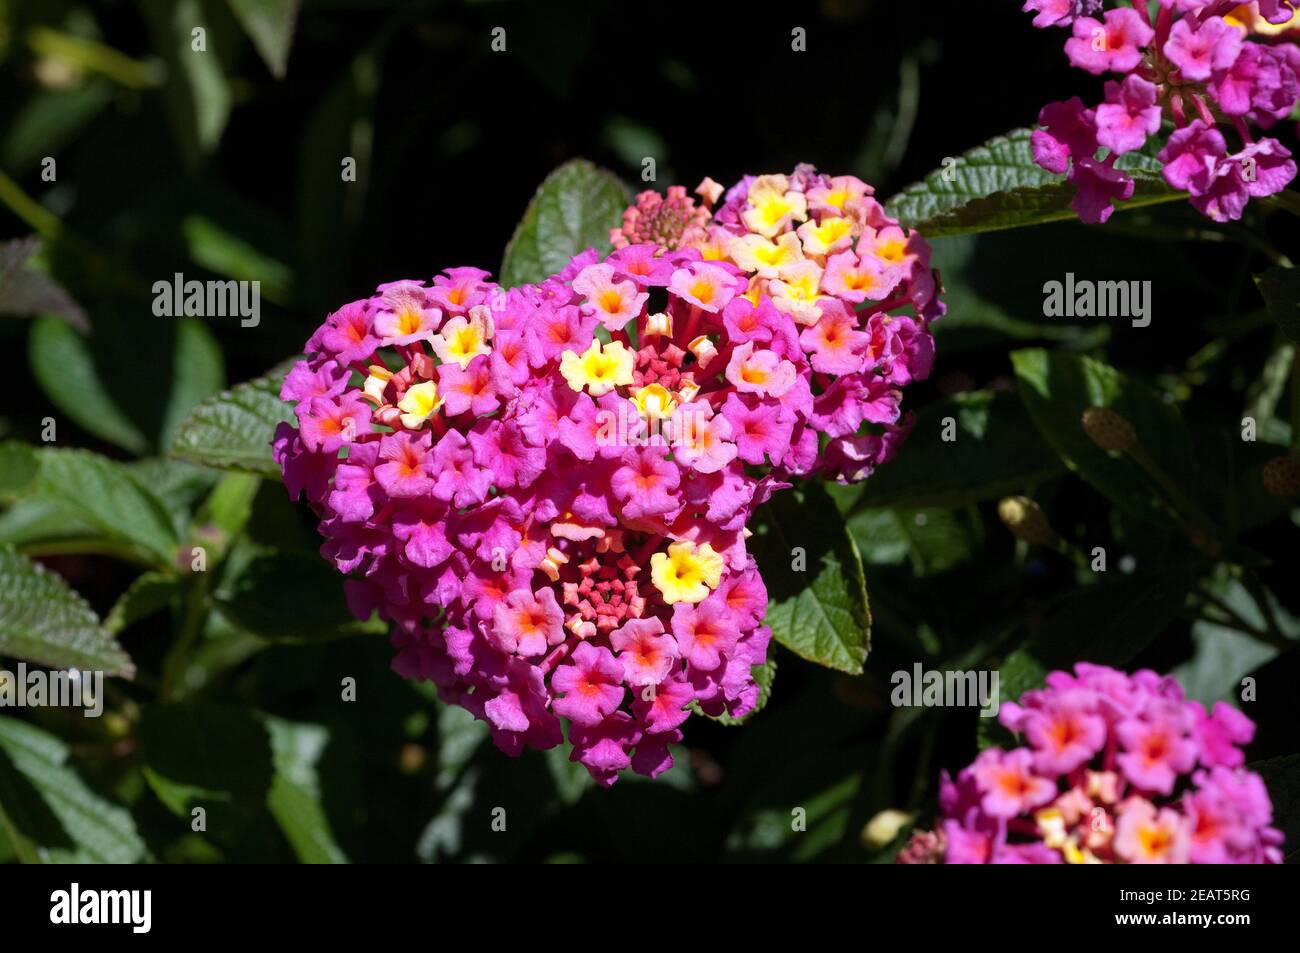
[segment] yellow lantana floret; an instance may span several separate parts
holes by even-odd
[[[398,404],[398,408],[402,413],[399,420],[406,429],[417,429],[442,406],[444,399],[439,395],[435,381],[425,381],[409,387]]]
[[[638,412],[642,417],[653,420],[661,420],[671,417],[677,406],[677,401],[673,394],[660,384],[652,384],[638,389],[633,395],[633,399]]]
[[[698,546],[690,541],[681,541],[670,544],[667,553],[654,553],[651,558],[651,570],[652,580],[668,604],[702,602],[719,585],[724,567],[724,558],[707,543]]]
[[[594,339],[587,350],[581,354],[568,350],[562,354],[560,369],[563,376],[573,390],[581,392],[585,387],[591,396],[598,397],[618,386],[626,386],[633,383],[634,354],[620,342],[615,341],[602,346],[600,341]]]
[[[733,239],[729,249],[733,261],[746,271],[758,273],[760,277],[775,278],[781,276],[789,266],[804,259],[798,235],[794,233],[784,233],[775,241],[753,234],[743,236]]]
[[[457,363],[463,370],[477,356],[491,354],[491,349],[488,343],[493,335],[494,329],[491,314],[486,308],[476,306],[471,310],[469,318],[456,317],[444,324],[439,333],[431,339],[431,345],[443,363]]]

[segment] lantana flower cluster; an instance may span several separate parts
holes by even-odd
[[[1262,778],[1245,768],[1244,746],[1254,738],[1254,722],[1234,707],[1218,701],[1209,712],[1198,702],[1187,700],[1177,680],[1145,669],[1132,675],[1104,666],[1079,662],[1072,673],[1057,670],[1047,677],[1045,688],[1027,692],[1018,703],[1001,706],[999,722],[1027,743],[1011,750],[987,748],[953,780],[944,773],[939,796],[943,819],[938,830],[917,833],[898,858],[903,863],[1281,863],[1282,833],[1271,826],[1273,809]]]
[[[691,199],[682,188],[639,196],[604,259],[590,249],[538,284],[505,290],[477,268],[453,268],[430,281],[395,281],[329,315],[284,383],[281,397],[294,403],[297,425],[281,424],[273,445],[291,496],[304,494],[320,518],[324,555],[345,575],[350,608],[363,619],[375,612],[392,624],[398,673],[435,682],[441,696],[487,722],[496,745],[508,754],[562,744],[566,720],[573,758],[605,785],[626,768],[653,777],[673,764],[669,749],[692,710],[743,717],[759,696],[752,669],[767,660],[766,588],[746,547],[750,515],[796,474],[859,480],[894,452],[908,429],[898,409],[903,385],[928,373],[934,352],[928,322],[942,312],[925,242],[890,219],[864,183],[800,168],[794,174],[748,177],[728,192],[707,179]]]
[[[1089,109],[1078,96],[1043,107],[1032,140],[1034,160],[1045,169],[1068,177],[1078,189],[1072,205],[1084,222],[1105,222],[1113,212],[1113,201],[1130,199],[1136,186],[1132,177],[1116,166],[1119,157],[1142,148],[1158,136],[1163,176],[1172,187],[1189,192],[1192,205],[1213,221],[1239,220],[1250,198],[1272,195],[1284,189],[1297,174],[1291,151],[1274,137],[1257,135],[1290,116],[1300,96],[1300,47],[1283,40],[1278,26],[1289,23],[1300,29],[1300,18],[1287,0],[1265,0],[1244,4],[1230,0],[1159,0],[1154,17],[1145,0],[1104,10],[1102,0],[1026,0],[1023,10],[1034,13],[1034,26],[1069,28],[1065,51],[1072,64],[1097,76],[1108,74],[1102,103]]]

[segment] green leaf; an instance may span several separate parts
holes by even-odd
[[[54,863],[133,863],[144,859],[146,849],[129,812],[89,789],[70,765],[70,748],[56,737],[36,727],[13,718],[0,718],[0,828],[11,825],[31,852],[25,859]]]
[[[366,632],[381,631],[378,627],[356,621],[349,611],[343,592],[343,579],[328,563],[317,555],[286,552],[270,552],[254,556],[233,581],[221,587],[214,596],[222,611],[234,622],[251,633],[265,638],[308,641],[336,638]]]
[[[243,532],[252,516],[254,504],[262,482],[260,477],[231,471],[222,477],[195,517],[195,522],[200,532],[209,537],[219,551],[224,551],[233,539]]]
[[[135,669],[130,657],[101,626],[94,610],[56,574],[25,558],[9,545],[0,548],[0,654],[62,669],[75,668],[85,671],[101,671],[110,676],[133,677]]]
[[[1092,406],[1108,406],[1132,422],[1142,446],[1167,473],[1186,482],[1194,481],[1197,470],[1189,436],[1176,409],[1158,399],[1151,391],[1104,363],[1085,356],[1027,348],[1011,355],[1021,397],[1043,437],[1054,447],[1067,466],[1123,510],[1156,525],[1169,526],[1173,521],[1152,479],[1128,456],[1114,456],[1097,446],[1082,428],[1082,412]]]
[[[11,175],[24,175],[40,165],[44,157],[61,155],[86,127],[102,115],[112,102],[114,91],[112,83],[101,77],[88,77],[71,89],[43,89],[29,92],[13,115],[0,146],[0,165]]]
[[[1250,636],[1235,628],[1202,620],[1192,625],[1191,636],[1194,647],[1192,658],[1172,670],[1170,674],[1177,678],[1187,696],[1209,706],[1220,700],[1237,704],[1241,690],[1241,679],[1264,666],[1279,654],[1278,648]],[[1211,594],[1258,631],[1264,631],[1268,624],[1258,604],[1245,586],[1221,563],[1203,585]],[[1265,597],[1270,600],[1269,609],[1284,635],[1296,626],[1284,607],[1277,604],[1270,593]],[[1206,614],[1223,615],[1219,610],[1207,609]]]
[[[43,313],[55,315],[83,331],[87,326],[85,313],[64,288],[42,271],[30,267],[30,260],[41,251],[41,240],[34,238],[14,239],[0,244],[0,315],[33,316]]]
[[[459,706],[443,705],[437,708],[437,726],[438,746],[433,785],[440,796],[439,807],[421,835],[416,847],[417,856],[424,862],[434,862],[451,858],[460,853],[464,845],[469,813],[475,806],[481,771],[473,762],[489,736],[488,726]],[[578,788],[583,782],[573,779],[573,787]]]
[[[501,283],[507,287],[538,282],[564,268],[575,255],[592,246],[602,253],[610,251],[609,231],[620,224],[622,214],[629,202],[628,191],[617,177],[585,160],[575,159],[559,167],[546,178],[530,203],[506,250],[501,270]]]
[[[212,272],[237,281],[260,282],[257,287],[260,297],[272,302],[285,303],[289,298],[293,282],[293,273],[289,266],[256,248],[246,240],[210,218],[200,215],[189,215],[183,219],[182,228],[191,260]]]
[[[898,564],[910,558],[914,573],[919,577],[945,572],[969,560],[977,551],[982,538],[982,524],[964,511],[934,507],[917,509],[866,509],[849,519],[849,530],[868,564]]]
[[[202,322],[192,318],[178,320],[171,391],[167,398],[159,445],[166,446],[175,433],[181,422],[200,401],[220,391],[225,385],[224,360],[220,346],[210,330]]]
[[[270,71],[278,79],[284,79],[297,16],[300,4],[299,0],[228,0],[229,5]]]
[[[275,772],[268,797],[268,807],[302,863],[347,863],[346,854],[336,842],[323,806],[317,766],[330,740],[328,729],[322,725],[291,722],[277,718],[266,718],[266,724],[270,735]]]
[[[1064,472],[1059,459],[1037,434],[1021,402],[1012,394],[978,391],[944,399],[921,410],[903,453],[874,472],[866,484],[857,506],[954,507],[1025,491]]]
[[[272,750],[267,728],[249,708],[187,702],[151,705],[144,710],[139,732],[145,764],[145,778],[161,802],[189,825],[194,807],[204,808],[208,835],[226,844],[238,839],[241,833],[263,816],[273,777]]]
[[[911,549],[911,541],[893,510],[886,508],[865,508],[848,517],[847,525],[858,547],[864,564],[871,566],[880,565],[901,565],[907,560]]]
[[[141,454],[149,450],[150,440],[120,407],[108,390],[96,368],[90,340],[80,334],[66,322],[52,316],[41,316],[33,323],[29,338],[29,362],[36,381],[54,406],[87,432],[134,454]]]
[[[115,635],[139,621],[167,607],[175,596],[182,592],[183,585],[177,577],[150,570],[137,577],[118,599],[104,620],[104,629],[111,635]]]
[[[272,456],[271,443],[277,424],[294,419],[291,406],[278,398],[284,369],[280,367],[264,376],[236,386],[199,403],[181,424],[169,450],[171,455],[197,464],[279,478],[280,472]]]
[[[123,549],[125,555],[133,557],[139,556],[132,547],[121,547],[104,537],[98,529],[55,500],[34,495],[22,498],[0,515],[0,545],[11,544],[25,551],[54,544],[62,552],[100,552],[107,548]],[[85,549],[75,548],[84,543]]]
[[[1290,342],[1294,345],[1300,345],[1300,269],[1275,265],[1255,277],[1256,284],[1265,301],[1268,312]]]
[[[88,451],[45,449],[41,455],[41,465],[37,480],[38,493],[57,500],[59,506],[75,514],[109,538],[133,546],[162,566],[170,566],[174,560],[179,542],[171,517],[164,503],[132,475],[123,465]]]
[[[2,441],[0,445],[0,502],[11,502],[23,495],[32,487],[39,465],[35,449],[29,445],[16,441]]]
[[[725,850],[740,862],[779,859],[799,863],[810,862],[842,841],[848,831],[854,808],[864,797],[864,772],[859,770],[831,780],[827,775],[843,771],[843,766],[809,758],[794,765],[784,764],[784,771],[767,773],[755,791],[748,792],[750,800],[735,814],[736,820],[727,837]],[[797,828],[792,824],[792,807],[800,808],[803,825]]]
[[[183,157],[190,168],[197,168],[202,158],[214,150],[222,135],[230,115],[232,100],[230,86],[223,72],[213,20],[205,17],[200,0],[141,0],[140,8],[151,36],[154,47],[165,63],[167,75],[163,88],[171,121]],[[205,50],[194,50],[195,38],[192,31],[204,29]]]
[[[932,326],[940,352],[950,363],[954,353],[989,348],[1002,350],[1044,342],[1060,343],[1080,352],[1104,343],[1111,333],[1108,323],[1069,322],[1064,319],[1042,320],[1042,293],[1036,276],[1051,273],[1057,264],[1084,273],[1097,261],[1108,261],[1118,237],[1112,229],[1101,234],[1080,234],[1078,225],[1058,225],[1051,236],[1033,232],[1010,231],[992,235],[955,235],[933,240],[931,264],[942,276],[947,314]],[[990,262],[1028,259],[1034,262],[1033,270],[992,268]],[[1079,260],[1084,251],[1089,253],[1087,260]],[[1096,250],[1104,241],[1105,251]]]
[[[887,202],[890,213],[928,238],[999,230],[1077,218],[1069,205],[1076,191],[1073,185],[1034,163],[1030,146],[1031,129],[1017,129],[993,139],[929,174],[924,180],[908,187]],[[1185,198],[1184,193],[1171,189],[1159,174],[1160,164],[1154,159],[1140,153],[1130,153],[1120,158],[1116,166],[1132,174],[1136,183],[1133,198],[1116,204],[1121,211]]]
[[[860,674],[869,649],[871,620],[861,559],[857,548],[835,506],[823,488],[813,483],[799,491],[783,491],[762,507],[763,519],[758,523],[750,543],[770,596],[766,621],[778,642],[805,659],[851,674]]]
[[[380,83],[380,63],[392,35],[407,33],[386,24],[341,71],[338,79],[318,92],[315,105],[299,132],[294,193],[296,246],[299,250],[301,280],[298,287],[307,304],[322,312],[335,306],[347,292],[346,266],[367,201],[374,129],[375,100]],[[343,181],[342,174],[345,159],[355,160],[356,181]],[[402,17],[400,11],[388,19],[390,25]],[[325,155],[338,157],[329,164],[320,160]]]
[[[1197,573],[1194,567],[1181,567],[1163,574],[1125,577],[1076,591],[1041,623],[1027,642],[1009,655],[1000,668],[1000,695],[1004,701],[1018,698],[1024,691],[1039,686],[1047,673],[1054,669],[1069,669],[1078,661],[1122,667],[1158,638],[1183,606]]]
[[[1191,635],[1194,647],[1193,658],[1170,672],[1179,681],[1188,697],[1210,705],[1217,701],[1233,701],[1241,690],[1241,679],[1266,664],[1278,655],[1278,649],[1232,628],[1206,622],[1196,622],[1192,628]]]

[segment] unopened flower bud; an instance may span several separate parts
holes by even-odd
[[[1300,459],[1289,456],[1280,456],[1267,462],[1262,471],[1262,482],[1267,492],[1276,497],[1287,498],[1300,495]]]
[[[706,176],[694,190],[696,194],[700,195],[706,205],[713,205],[724,192],[724,186],[717,182]]]
[[[415,775],[421,771],[427,760],[427,752],[425,748],[415,743],[408,743],[403,745],[399,752],[398,765],[401,772],[407,775]]]
[[[380,365],[370,365],[369,374],[364,385],[364,394],[378,405],[385,404],[384,392],[393,375],[389,369]]]
[[[1047,545],[1054,539],[1056,534],[1038,504],[1030,498],[1024,496],[1006,497],[998,505],[998,515],[1003,523],[1014,536],[1031,544],[1038,545]]]
[[[538,568],[553,582],[559,581],[560,567],[570,562],[568,556],[561,550],[555,547],[549,547],[546,556]]]
[[[1082,414],[1082,426],[1089,437],[1102,449],[1115,452],[1126,452],[1131,450],[1137,445],[1137,437],[1133,425],[1125,417],[1108,407],[1090,407]]]
[[[711,362],[717,355],[717,349],[713,341],[706,336],[701,335],[693,340],[687,345],[688,349],[695,357],[701,369],[706,369]]]
[[[673,324],[671,316],[665,312],[660,312],[647,315],[645,329],[643,333],[645,337],[656,336],[671,336]]]
[[[912,820],[912,815],[895,809],[887,809],[878,813],[868,821],[862,831],[862,841],[869,849],[879,850],[889,845]]]

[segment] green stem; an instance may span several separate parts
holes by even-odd
[[[178,635],[163,659],[161,682],[159,692],[161,700],[166,701],[171,699],[205,623],[207,614],[209,585],[207,572],[200,572],[192,587],[186,595]]]
[[[34,558],[49,556],[74,555],[98,555],[110,557],[152,569],[157,568],[157,559],[143,555],[130,546],[119,545],[107,540],[83,539],[64,539],[25,544],[17,548],[23,555]]]
[[[1290,189],[1286,189],[1262,200],[1266,206],[1285,211],[1300,218],[1300,193]]]
[[[20,863],[27,864],[39,864],[43,862],[33,843],[19,830],[17,826],[5,811],[3,805],[4,798],[0,796],[0,829],[4,830]],[[9,785],[3,782],[7,780],[4,774],[0,771],[0,789],[9,790]]]
[[[1290,441],[1292,451],[1300,451],[1300,347],[1293,347],[1292,352],[1291,379]]]
[[[1267,592],[1254,571],[1247,569],[1241,574],[1241,581],[1255,603],[1266,625],[1266,631],[1258,636],[1260,640],[1283,650],[1295,649],[1300,644],[1289,638],[1282,632]]]
[[[1196,594],[1204,601],[1206,607],[1215,609],[1224,614],[1224,619],[1207,618],[1204,620],[1217,625],[1225,625],[1238,630],[1253,637],[1261,638],[1268,634],[1263,630],[1253,625],[1231,607],[1208,591],[1199,587]]]
[[[3,810],[3,806],[0,806],[0,826],[5,829],[16,856],[21,864],[38,864],[42,863],[40,856],[33,848],[31,844],[16,828]]]
[[[1160,486],[1178,513],[1189,527],[1194,529],[1205,537],[1206,541],[1218,546],[1221,535],[1218,527],[1200,508],[1169,476],[1141,444],[1130,449],[1129,454]]]
[[[39,235],[46,240],[57,238],[62,230],[62,224],[58,218],[25,193],[20,186],[0,170],[0,202],[10,209],[14,215],[31,227]]]
[[[162,72],[157,63],[136,60],[102,43],[39,26],[31,29],[28,35],[28,44],[34,53],[67,62],[81,69],[96,72],[127,88],[138,90],[160,86]]]

